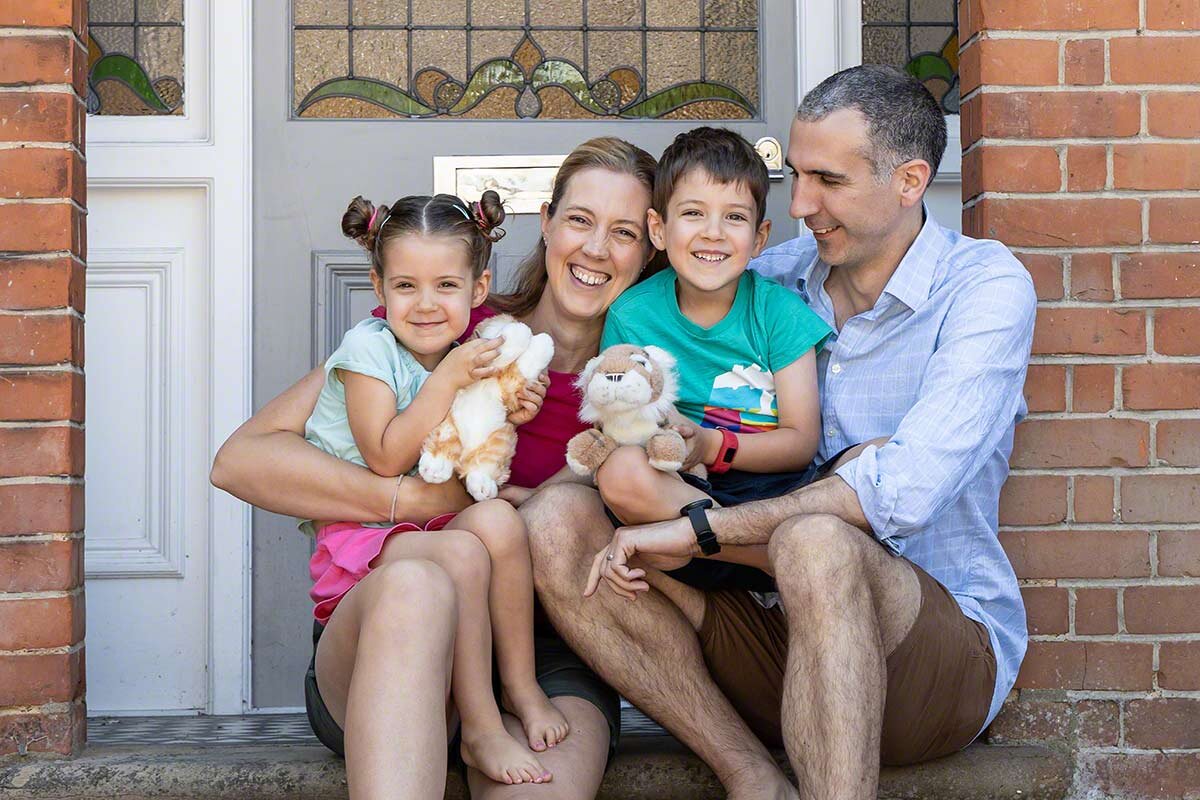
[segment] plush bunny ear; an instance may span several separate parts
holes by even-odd
[[[654,404],[654,408],[665,417],[674,406],[678,396],[677,378],[675,368],[677,363],[675,357],[667,351],[656,346],[651,345],[644,348],[657,370],[661,372],[663,379],[663,387],[659,397]]]
[[[587,423],[594,423],[600,420],[600,416],[588,398],[587,388],[597,368],[604,358],[602,353],[589,360],[574,382],[574,386],[578,389],[584,399],[578,415],[580,420]]]
[[[473,336],[478,338],[487,339],[492,339],[497,338],[500,334],[500,330],[507,324],[513,321],[513,316],[505,314],[498,314],[481,321],[474,330]]]

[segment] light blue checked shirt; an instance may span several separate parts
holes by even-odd
[[[987,723],[993,719],[1014,682],[1027,645],[1026,619],[1016,577],[997,537],[999,491],[1007,476],[1015,425],[1028,413],[1022,391],[1031,345],[1037,300],[1030,277],[1019,261],[999,242],[967,238],[941,226],[926,212],[926,222],[873,308],[849,319],[817,356],[823,434],[816,461],[823,462],[847,447],[883,436],[891,439],[882,447],[872,446],[836,472],[853,488],[878,540],[894,554],[906,557],[948,588],[967,616],[986,625],[997,661],[996,684]],[[766,250],[750,268],[797,291],[816,313],[836,329],[833,305],[824,287],[830,268],[818,259],[815,239],[805,236]]]

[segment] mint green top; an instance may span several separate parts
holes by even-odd
[[[372,377],[385,383],[395,393],[397,413],[407,407],[430,374],[395,337],[385,320],[369,316],[346,333],[340,345],[324,364],[325,381],[312,414],[305,424],[305,439],[329,454],[365,467],[366,463],[355,442],[349,425],[344,385],[335,370],[341,369]],[[311,531],[311,525],[302,522],[301,528]],[[415,465],[409,474],[417,474]]]
[[[679,395],[676,406],[681,413],[703,427],[721,427],[740,434],[774,430],[778,425],[778,409],[773,376],[815,347],[819,350],[833,330],[793,292],[749,270],[740,277],[734,302],[725,317],[710,328],[701,327],[683,315],[677,302],[675,270],[667,269],[626,290],[609,310],[601,342],[601,349],[617,344],[654,345],[669,351],[678,361]]]

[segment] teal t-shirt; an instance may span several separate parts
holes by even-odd
[[[675,405],[684,416],[705,427],[721,427],[737,433],[765,432],[778,427],[778,409],[773,376],[815,347],[819,349],[833,331],[793,292],[749,270],[740,278],[735,299],[726,317],[710,328],[702,328],[683,315],[677,303],[675,270],[668,268],[625,291],[610,308],[601,341],[601,349],[617,344],[654,345],[669,351],[678,361],[679,397]]]
[[[387,384],[396,395],[397,413],[407,407],[430,374],[395,337],[384,319],[369,317],[348,331],[337,350],[328,358],[324,366],[326,379],[313,412],[305,425],[305,438],[327,453],[362,466],[367,465],[358,449],[349,426],[344,385],[335,370],[341,369],[375,378]]]

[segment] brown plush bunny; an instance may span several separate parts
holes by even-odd
[[[575,383],[585,397],[579,416],[582,421],[594,423],[596,427],[576,435],[568,442],[566,460],[571,470],[580,475],[593,475],[616,448],[623,445],[639,445],[646,449],[651,467],[668,472],[680,470],[686,455],[686,446],[680,434],[669,426],[677,393],[674,358],[666,351],[655,346],[641,347],[626,344],[609,347],[588,362]]]

